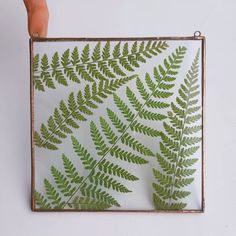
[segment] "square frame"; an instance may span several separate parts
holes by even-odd
[[[31,207],[32,211],[39,212],[81,212],[85,211],[94,212],[142,212],[165,213],[203,213],[205,209],[205,191],[204,193],[205,185],[205,174],[204,176],[205,168],[205,159],[204,155],[205,143],[205,95],[205,90],[206,82],[205,84],[206,70],[206,40],[204,36],[194,34],[194,36],[180,37],[175,36],[173,37],[139,37],[117,38],[32,38],[29,40],[30,52],[30,110],[31,150]],[[202,93],[202,128],[201,133],[202,137],[201,164],[201,175],[202,181],[201,188],[201,209],[197,209],[175,210],[177,211],[169,210],[87,210],[65,209],[37,209],[35,206],[34,194],[35,184],[35,155],[34,132],[34,97],[33,74],[33,66],[32,68],[33,60],[33,44],[36,42],[69,42],[74,41],[78,42],[105,41],[132,41],[134,40],[140,41],[143,40],[170,40],[168,41],[177,40],[200,40],[202,49],[201,68],[202,68],[201,79],[202,87],[201,85]]]

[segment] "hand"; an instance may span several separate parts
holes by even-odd
[[[25,5],[27,10],[28,18],[28,31],[30,35],[30,36],[37,37],[45,37],[47,36],[48,24],[49,14],[46,0],[24,0]]]

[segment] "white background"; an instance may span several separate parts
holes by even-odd
[[[207,109],[206,124],[206,148],[205,152],[206,164],[206,212],[202,214],[185,214],[103,213],[32,213],[30,209],[30,178],[29,77],[28,40],[26,28],[26,15],[22,0],[0,0],[0,118],[0,236],[11,236],[86,235],[109,236],[151,235],[206,236],[236,236],[236,153],[235,149],[236,137],[236,111],[235,104],[236,98],[235,83],[236,21],[236,0],[167,0],[163,1],[157,0],[92,0],[48,0],[50,15],[49,36],[101,37],[112,36],[151,36],[192,35],[195,30],[200,30],[207,38],[207,86],[206,105]]]

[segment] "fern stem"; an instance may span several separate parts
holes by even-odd
[[[88,178],[93,174],[96,167],[105,159],[107,154],[110,153],[110,152],[121,139],[126,133],[127,131],[132,125],[140,114],[140,113],[155,93],[160,84],[165,78],[168,74],[171,69],[171,68],[176,62],[177,58],[175,58],[166,71],[162,77],[162,79],[158,82],[153,91],[142,105],[140,109],[136,114],[134,117],[127,126],[123,132],[117,139],[115,143],[110,147],[92,169],[90,172],[81,183],[75,191],[69,198],[63,206],[62,208],[64,208],[70,201],[80,189]]]
[[[70,112],[66,118],[64,118],[64,119],[61,123],[61,124],[56,126],[55,130],[50,132],[50,134],[47,139],[45,139],[43,143],[42,142],[41,146],[44,146],[47,142],[54,134],[56,132],[59,130],[60,130],[61,126],[66,123],[67,119],[69,119],[73,114],[73,112]],[[84,104],[85,105],[88,102],[92,100],[94,100],[95,97],[100,93],[98,89],[98,92],[94,94],[89,99],[85,99],[84,102],[79,105],[76,111],[74,111],[75,113],[78,109],[79,112],[81,106],[82,108]],[[136,79],[138,75],[137,74],[133,74],[135,75],[131,75],[135,78],[136,76]]]

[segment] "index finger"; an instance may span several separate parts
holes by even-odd
[[[49,14],[47,5],[46,0],[24,0],[25,5],[27,10],[28,18],[28,30],[30,35],[33,36],[37,35],[37,36],[41,37],[45,37],[47,36],[48,24]]]

